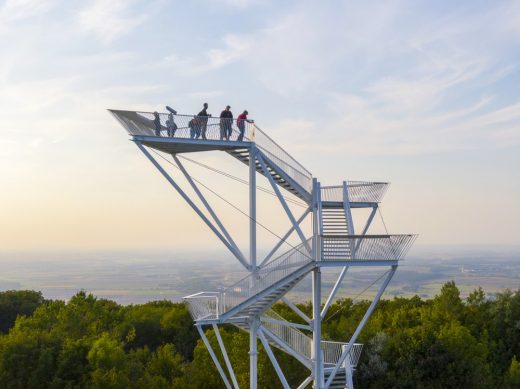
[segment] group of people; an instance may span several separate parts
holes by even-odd
[[[201,138],[205,141],[207,138],[208,118],[213,115],[207,113],[208,103],[204,103],[202,110],[189,121],[188,125],[191,139],[197,139]],[[225,109],[221,112],[219,125],[220,131],[220,140],[230,140],[233,130],[233,115],[231,111],[231,107],[228,104]],[[243,141],[245,130],[245,123],[254,123],[254,121],[247,118],[248,112],[246,109],[237,117],[236,122],[239,132],[236,141]],[[174,116],[178,113],[168,105],[166,108],[169,112],[166,122],[166,128],[168,137],[174,137],[178,127],[174,120]],[[160,136],[162,128],[160,117],[158,112],[154,112],[154,117],[153,121],[155,129],[155,135]]]

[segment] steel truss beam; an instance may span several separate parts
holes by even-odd
[[[388,275],[384,281],[379,288],[373,300],[361,321],[358,325],[347,346],[343,351],[338,361],[334,367],[326,383],[325,384],[324,389],[328,389],[332,382],[340,367],[343,363],[347,357],[354,343],[370,317],[374,310],[382,295],[396,271],[397,269],[397,265],[391,267]]]
[[[226,246],[245,268],[249,270],[249,264],[242,259],[242,255],[240,252],[236,252],[234,247],[227,240],[206,216],[189,197],[165,170],[155,159],[141,143],[136,141],[135,143],[143,153],[182,197],[201,218],[206,224],[215,234]]]

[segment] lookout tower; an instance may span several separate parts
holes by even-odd
[[[415,235],[370,235],[368,232],[388,184],[375,182],[344,181],[336,186],[321,186],[320,182],[285,150],[253,123],[238,123],[233,119],[203,118],[184,115],[114,110],[109,110],[126,130],[135,144],[248,272],[246,277],[233,284],[216,291],[204,291],[184,298],[201,336],[227,388],[238,388],[237,381],[217,326],[228,323],[250,333],[250,388],[257,389],[257,343],[261,342],[284,388],[290,387],[272,351],[275,347],[292,356],[309,369],[309,376],[297,387],[303,389],[312,384],[314,388],[353,388],[353,374],[362,351],[362,345],[355,342],[397,269],[398,264],[415,240]],[[249,253],[243,253],[200,189],[200,183],[193,179],[181,161],[180,156],[185,153],[196,153],[219,150],[244,163],[248,169],[249,231]],[[341,341],[326,341],[322,339],[321,324],[339,289],[348,270],[356,267],[374,267],[382,270],[381,283],[365,314],[350,337]],[[292,226],[263,258],[257,257],[257,174],[265,176]],[[287,297],[288,293],[309,274],[312,280],[312,316],[306,315]],[[173,163],[179,169],[196,196],[197,204],[172,177],[164,167],[164,159],[156,156],[170,155]],[[270,308],[281,300],[307,324],[290,323]],[[225,364],[221,365],[204,332],[206,326],[214,329]],[[334,268],[337,273],[335,284],[326,294],[322,287],[322,268]],[[305,204],[305,212],[296,216],[288,203],[288,196]],[[368,210],[366,219],[354,221],[352,209],[363,208]],[[299,243],[284,252],[282,248],[291,235],[297,235]],[[306,237],[301,226],[306,219],[310,219],[312,234]],[[361,226],[361,230],[355,232],[355,226]]]

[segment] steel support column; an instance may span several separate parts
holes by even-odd
[[[249,351],[250,359],[250,389],[257,389],[257,363],[258,359],[257,338],[259,323],[259,319],[256,317],[252,317],[250,323],[250,353]]]
[[[256,258],[256,178],[256,168],[257,152],[254,144],[250,147],[249,164],[249,206],[250,228],[250,267],[252,273],[256,273],[257,269]],[[251,317],[250,332],[250,389],[257,389],[257,364],[258,358],[257,341],[257,337],[259,322],[259,318],[255,316]]]

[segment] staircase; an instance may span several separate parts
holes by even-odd
[[[290,175],[287,171],[287,165],[284,169],[278,165],[283,165],[282,161],[272,155],[267,156],[268,152],[260,152],[266,163],[268,173],[278,185],[292,194],[310,204],[311,194],[312,178],[306,174],[299,171],[293,168]],[[245,164],[249,166],[250,156],[250,149],[246,148],[241,149],[229,150],[227,152],[234,157]],[[256,171],[264,175],[266,175],[262,168],[260,163],[257,160],[256,165]],[[273,160],[279,160],[274,163]]]
[[[345,258],[350,258],[352,253],[352,244],[351,240],[340,238],[349,235],[349,229],[346,212],[350,212],[350,210],[346,210],[342,207],[321,207],[321,235],[326,236],[332,239],[322,239],[322,256],[330,260],[341,260]],[[334,239],[335,236],[339,239]]]
[[[202,292],[184,298],[187,303],[193,318],[197,321],[202,320],[206,321],[211,320],[221,323],[229,319],[261,314],[275,302],[282,297],[289,291],[315,267],[310,250],[311,239],[296,246],[260,268],[255,272],[248,275],[233,285],[219,292]]]
[[[299,329],[289,326],[286,320],[272,309],[267,309],[260,318],[263,328],[267,329],[266,337],[271,345],[283,351],[289,349],[304,357],[301,361],[304,365],[311,366],[311,360],[312,338]],[[348,344],[339,342],[321,341],[321,347],[325,366],[334,366],[338,361],[344,348]],[[347,360],[350,361],[351,368],[355,369],[360,357],[363,345],[356,343],[351,349]],[[245,321],[233,324],[242,330],[249,331],[249,325],[246,319]],[[343,380],[343,389],[345,386],[345,370],[342,368],[343,375],[339,372],[335,378],[334,382]]]
[[[340,369],[336,374],[332,382],[329,387],[329,389],[348,389],[346,373],[345,369]],[[330,375],[330,370],[325,370],[324,373],[324,380],[326,383]]]

